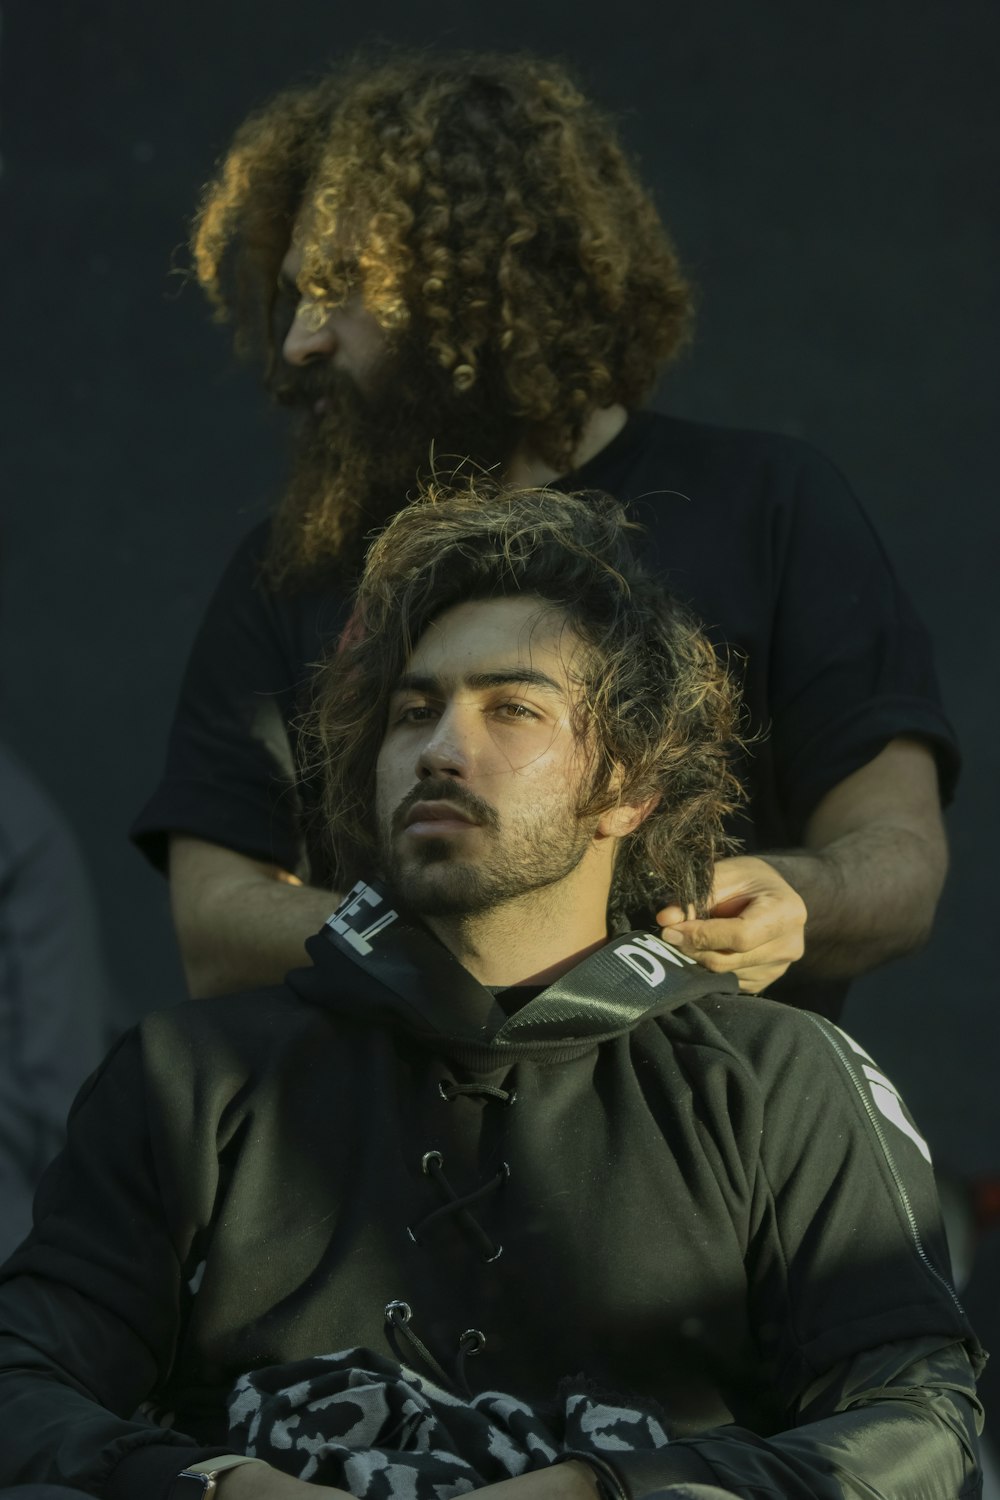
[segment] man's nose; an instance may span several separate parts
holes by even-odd
[[[468,774],[473,754],[469,724],[465,721],[467,717],[450,710],[436,721],[433,732],[425,742],[420,752],[418,764],[418,774],[423,778],[435,776],[448,776],[460,779]]]
[[[328,359],[335,353],[338,346],[333,311],[314,301],[304,299],[299,303],[282,347],[283,359],[293,366],[303,366],[317,359]]]

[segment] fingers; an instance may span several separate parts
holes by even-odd
[[[663,927],[663,937],[712,973],[735,973],[744,992],[757,993],[780,977],[804,952],[805,907],[800,903],[770,907],[761,899],[750,902],[741,916],[677,922]]]
[[[757,858],[741,857],[718,864],[708,903],[709,916],[698,921],[692,908],[685,909],[676,903],[668,904],[657,913],[656,920],[661,927],[688,932],[695,949],[706,951],[731,947],[741,952],[780,939],[782,932],[801,933],[806,919],[806,909],[801,897],[773,868]],[[789,960],[801,955],[792,953]]]
[[[656,916],[665,939],[711,972],[735,974],[744,993],[758,993],[774,982],[804,953],[806,906],[798,894],[771,865],[753,856],[742,856],[720,862],[716,869],[709,901],[709,916],[701,920],[676,903],[665,906]]]
[[[663,938],[713,973],[725,973],[747,971],[761,966],[780,967],[781,973],[802,954],[801,944],[788,952],[784,943],[774,943],[741,951],[730,948],[698,949],[686,941],[675,928],[664,930]]]
[[[743,993],[760,993],[784,974],[796,956],[801,956],[801,943],[793,956],[786,955],[783,944],[775,943],[745,951],[695,950],[679,929],[675,927],[666,929],[663,934],[666,941],[697,960],[700,966],[713,973],[735,975]]]
[[[685,908],[677,904],[670,904],[659,911],[656,915],[655,920],[660,927],[670,926],[694,918],[695,913],[693,907]]]
[[[712,953],[746,955],[780,940],[785,926],[778,918],[757,918],[751,921],[738,917],[727,919],[712,918],[676,924],[669,929],[671,940],[677,942],[689,956],[698,958]]]
[[[672,925],[664,929],[663,937],[689,956],[720,972],[755,963],[783,962],[786,966],[802,957],[804,950],[804,914],[750,914],[749,907],[746,916],[729,919],[709,919]]]
[[[783,964],[772,966],[766,966],[745,971],[734,971],[739,983],[740,992],[753,995],[764,993],[785,973],[789,965]]]

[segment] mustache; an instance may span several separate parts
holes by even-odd
[[[492,831],[497,831],[501,825],[499,815],[491,805],[479,796],[453,783],[445,781],[425,781],[414,786],[402,799],[392,815],[391,824],[393,833],[401,833],[407,815],[412,807],[420,802],[448,801],[480,825]]]
[[[282,406],[311,409],[321,398],[335,398],[345,393],[356,398],[355,387],[349,376],[343,372],[326,370],[321,372],[312,367],[293,371],[286,367],[278,367],[268,376],[266,387],[270,396]]]

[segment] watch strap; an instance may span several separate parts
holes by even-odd
[[[190,1465],[177,1475],[170,1489],[170,1500],[213,1500],[217,1486],[218,1476],[227,1470],[246,1464],[265,1462],[257,1457],[230,1454],[207,1459]]]

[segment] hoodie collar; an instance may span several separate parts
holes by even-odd
[[[315,967],[290,973],[287,983],[304,999],[369,1024],[401,1028],[426,1039],[474,1042],[500,1048],[521,1044],[604,1038],[625,1032],[642,1021],[700,997],[738,988],[733,977],[712,975],[652,933],[637,931],[615,936],[508,1017],[489,990],[479,983],[420,921],[404,911],[387,888],[360,880],[318,933],[306,945]]]

